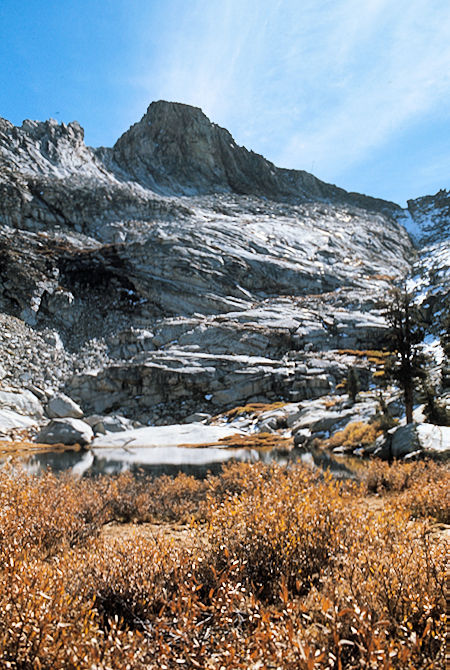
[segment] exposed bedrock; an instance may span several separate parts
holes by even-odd
[[[415,267],[419,273],[421,258],[401,222],[416,221],[423,232],[430,221],[441,221],[438,238],[428,231],[424,291],[435,282],[425,304],[430,322],[448,299],[447,279],[433,260],[448,249],[447,196],[444,192],[436,202],[414,201],[407,212],[392,203],[347,192],[302,171],[284,170],[235,143],[229,132],[210,122],[200,109],[174,103],[158,102],[110,148],[87,148],[79,123],[25,121],[19,128],[0,118],[0,338],[3,348],[0,375],[5,385],[38,387],[47,397],[57,389],[66,391],[87,412],[116,412],[147,421],[182,418],[199,411],[213,413],[256,397],[293,400],[316,397],[330,391],[343,379],[350,363],[338,353],[342,350],[382,348],[387,327],[380,312],[381,301],[392,281]]]

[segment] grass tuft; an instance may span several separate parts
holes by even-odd
[[[261,667],[313,669],[356,668],[444,668],[446,543],[443,530],[435,522],[448,523],[449,474],[445,465],[427,462],[389,465],[373,461],[366,469],[360,482],[342,482],[299,465],[288,468],[258,464],[225,465],[222,473],[200,481],[186,475],[148,479],[127,474],[80,481],[48,473],[39,478],[6,468],[0,470],[0,667],[16,669],[169,669],[177,667],[236,670]],[[139,531],[153,524],[184,525],[183,534],[144,533]],[[132,534],[112,537],[103,527],[134,529]]]

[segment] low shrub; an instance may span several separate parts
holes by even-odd
[[[252,403],[242,406],[237,406],[220,415],[224,417],[229,421],[241,416],[251,415],[256,417],[265,412],[279,409],[285,406],[285,402],[279,401],[281,402],[267,403]]]
[[[367,446],[373,443],[383,431],[375,424],[360,422],[353,422],[348,424],[343,430],[338,431],[332,435],[329,439],[325,441],[324,445],[328,448],[344,447],[352,450],[359,447]]]
[[[217,571],[223,570],[228,562],[237,563],[241,568],[240,577],[244,584],[249,585],[262,597],[270,599],[278,594],[281,579],[294,592],[303,593],[317,579],[328,564],[336,542],[336,533],[341,523],[343,498],[341,491],[343,485],[328,477],[323,481],[318,481],[318,476],[305,469],[297,469],[293,473],[274,467],[269,478],[261,477],[260,469],[258,486],[228,497],[222,501],[211,500],[208,512],[208,541],[212,549],[207,563]]]
[[[66,668],[124,670],[185,667],[243,669],[260,667],[325,669],[344,668],[444,668],[445,641],[445,542],[432,525],[441,512],[436,499],[448,489],[448,469],[443,465],[419,463],[386,465],[371,463],[361,484],[341,482],[302,466],[228,465],[221,474],[199,481],[185,475],[150,480],[126,474],[82,482],[49,474],[40,478],[9,470],[0,470],[0,666],[14,670]],[[189,542],[180,542],[174,534],[140,533],[146,520],[166,524],[190,520]],[[102,532],[102,526],[115,518],[115,525],[133,520],[133,534],[126,540]]]
[[[402,507],[415,517],[430,518],[442,523],[450,523],[450,477],[447,467],[430,460],[407,463],[395,463],[391,465],[381,460],[376,460],[371,462],[364,475],[364,482],[367,492],[381,494],[390,493],[403,494],[397,498]]]

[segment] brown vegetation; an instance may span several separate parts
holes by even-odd
[[[238,406],[218,416],[225,417],[229,420],[231,420],[239,416],[250,415],[255,417],[267,411],[272,411],[284,407],[286,403],[284,402],[277,402],[273,403],[250,403],[243,406]]]
[[[368,275],[367,279],[372,280],[391,282],[395,280],[397,278],[393,275],[379,274]]]
[[[293,446],[293,439],[290,437],[284,437],[274,433],[263,432],[247,435],[228,436],[220,440],[220,445],[222,446],[243,448],[266,449],[273,450],[271,449],[290,450]]]
[[[436,668],[444,666],[444,595],[445,543],[430,533],[434,521],[448,522],[448,470],[443,466],[425,462],[391,466],[377,463],[368,467],[361,484],[340,482],[300,466],[228,465],[221,475],[198,481],[185,475],[150,480],[129,475],[77,481],[48,473],[40,478],[5,469],[0,472],[0,668],[165,669],[180,667],[205,668]],[[185,542],[186,528],[178,535],[146,533],[113,538],[101,528],[113,524],[151,522],[190,523],[189,542]],[[376,496],[381,508],[368,504]]]
[[[180,444],[179,446],[194,448],[220,446],[225,448],[243,448],[263,450],[265,449],[269,450],[278,449],[285,451],[289,451],[293,446],[293,437],[287,437],[274,433],[261,432],[245,435],[236,434],[221,438],[216,442],[210,442],[197,444],[193,447],[193,444]]]
[[[15,436],[12,440],[0,440],[0,455],[7,455],[13,458],[16,455],[23,457],[28,453],[32,454],[36,453],[70,451],[78,451],[83,448],[79,444],[69,446],[61,444],[50,445],[41,443],[33,442],[29,439]]]
[[[392,355],[391,352],[379,350],[361,350],[345,349],[341,349],[337,351],[340,354],[352,355],[356,357],[363,358],[368,358],[385,359]]]
[[[266,449],[270,450],[277,449],[285,451],[291,450],[293,446],[293,438],[291,437],[280,436],[279,434],[275,433],[262,432],[246,435],[238,435],[228,436],[221,438],[217,445],[236,448],[246,448],[262,450]]]
[[[356,448],[371,445],[383,431],[375,423],[353,422],[348,424],[344,429],[336,432],[328,439],[324,441],[324,446],[328,448],[344,447],[353,450]]]
[[[387,363],[392,357],[393,353],[389,351],[379,350],[363,350],[343,349],[338,351],[339,355],[340,354],[350,355],[362,359],[367,360],[371,365],[375,365],[378,371],[379,369],[383,370]]]

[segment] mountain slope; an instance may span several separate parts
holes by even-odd
[[[419,299],[423,307],[428,312],[428,319],[435,327],[436,332],[439,332],[441,317],[448,313],[450,306],[450,193],[444,189],[436,194],[408,201],[408,208],[398,219],[407,229],[419,251],[418,257],[412,268],[412,284],[419,293]]]
[[[30,354],[12,348],[5,358],[4,383],[16,385],[27,383],[50,388],[63,387],[91,412],[119,410],[147,421],[167,421],[203,409],[216,411],[253,398],[311,398],[333,390],[346,374],[348,362],[337,350],[381,347],[386,326],[378,307],[390,281],[410,271],[416,253],[407,234],[396,219],[405,215],[397,205],[355,194],[324,183],[305,172],[278,169],[262,157],[236,145],[228,132],[212,123],[198,109],[174,103],[157,102],[111,149],[85,147],[80,125],[27,121],[19,128],[0,120],[0,309],[13,341],[28,326]]]

